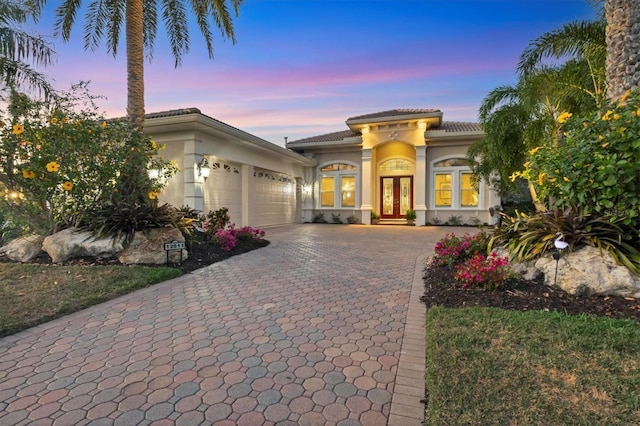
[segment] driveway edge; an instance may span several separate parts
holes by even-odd
[[[422,401],[425,395],[424,373],[425,369],[425,331],[426,309],[420,298],[424,293],[423,269],[428,256],[424,254],[419,256],[416,260],[402,345],[388,422],[389,426],[423,425],[425,416],[425,408]]]

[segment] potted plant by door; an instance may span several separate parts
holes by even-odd
[[[416,218],[416,214],[415,210],[411,209],[410,209],[406,212],[405,216],[408,225],[414,225],[415,223]]]
[[[375,225],[380,223],[380,215],[375,212],[376,211],[371,211],[371,224]]]

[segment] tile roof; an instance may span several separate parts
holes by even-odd
[[[483,131],[478,123],[468,122],[449,122],[443,121],[440,127],[429,130],[443,130],[447,132],[472,132]]]
[[[348,118],[347,121],[367,119],[372,119],[390,117],[402,115],[424,114],[427,113],[437,113],[442,112],[438,109],[394,109],[390,110],[379,112],[362,115]]]
[[[350,130],[341,131],[325,134],[306,138],[292,141],[288,142],[287,145],[290,146],[297,144],[305,143],[322,142],[330,142],[341,141],[346,138],[355,137],[361,136],[361,133]]]
[[[150,113],[145,114],[145,119],[159,118],[191,114],[202,114],[200,109],[193,107],[188,108],[177,109],[165,111]]]

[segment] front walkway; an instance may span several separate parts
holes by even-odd
[[[425,256],[446,232],[465,232],[459,229],[305,224],[267,229],[268,247],[221,262],[191,274],[139,291],[0,340],[0,425],[273,425],[386,425],[419,425],[423,418],[424,310],[418,299],[422,293],[421,271]]]

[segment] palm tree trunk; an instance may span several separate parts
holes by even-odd
[[[607,0],[605,6],[605,13],[607,22],[606,35],[607,53],[606,68],[607,93],[609,98],[614,99],[621,97],[626,90],[640,87],[640,3],[636,0]]]
[[[133,129],[142,129],[144,121],[144,65],[143,42],[143,0],[127,0],[126,5],[126,31],[127,77],[128,92],[127,99],[127,113]]]

